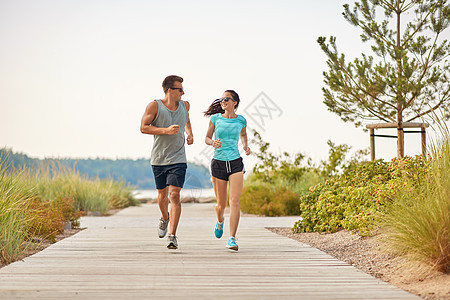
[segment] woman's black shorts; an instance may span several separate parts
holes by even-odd
[[[211,165],[211,175],[216,178],[227,181],[229,180],[229,176],[235,173],[242,172],[246,173],[245,172],[244,163],[243,165],[243,160],[240,156],[239,158],[231,161],[224,161],[213,159],[212,158]]]

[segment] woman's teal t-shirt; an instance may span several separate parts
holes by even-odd
[[[223,145],[219,148],[216,148],[213,157],[218,160],[225,161],[230,161],[236,159],[240,157],[238,146],[239,139],[241,131],[247,124],[246,120],[243,116],[239,115],[235,118],[229,119],[222,116],[220,112],[211,116],[211,121],[215,127],[214,135],[214,139],[220,139]]]

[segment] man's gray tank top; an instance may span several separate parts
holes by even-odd
[[[173,111],[168,109],[162,102],[161,100],[155,100],[158,105],[158,112],[155,118],[151,124],[153,126],[165,128],[175,124],[180,126],[178,134],[174,135],[154,135],[154,142],[151,157],[151,165],[169,165],[179,163],[187,163],[184,144],[185,144],[185,127],[188,121],[188,116],[184,101],[180,101],[177,110]]]

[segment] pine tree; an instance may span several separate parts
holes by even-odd
[[[338,52],[335,37],[319,37],[318,42],[328,58],[327,63],[330,71],[324,73],[324,81],[327,87],[323,87],[324,101],[329,110],[337,114],[346,122],[354,122],[358,128],[366,120],[379,120],[390,123],[396,123],[398,130],[398,157],[404,157],[403,140],[403,123],[418,120],[439,108],[444,112],[443,117],[447,121],[450,117],[450,109],[449,60],[450,46],[448,41],[442,38],[444,30],[450,25],[450,6],[447,0],[361,0],[355,3],[352,10],[348,4],[344,5],[343,17],[351,24],[362,29],[361,40],[370,44],[375,57],[365,54],[351,62],[346,62],[345,55]]]

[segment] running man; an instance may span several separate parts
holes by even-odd
[[[174,75],[165,78],[162,85],[165,95],[164,99],[160,100],[155,100],[149,103],[142,118],[140,129],[143,134],[147,134],[154,135],[154,141],[151,156],[151,163],[158,192],[158,204],[162,215],[158,227],[158,236],[163,239],[166,235],[169,226],[168,244],[166,248],[173,249],[178,249],[178,244],[176,234],[181,212],[180,192],[184,184],[187,165],[185,150],[185,131],[187,136],[186,141],[189,146],[193,143],[193,134],[189,117],[189,112],[190,104],[186,101],[181,100],[184,90],[182,84],[184,78]],[[170,202],[170,215],[169,212],[169,200]]]

